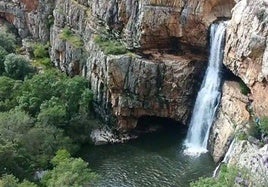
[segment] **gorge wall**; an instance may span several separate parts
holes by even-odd
[[[197,2],[171,1],[109,1],[105,0],[99,1],[63,1],[59,0],[55,2],[54,23],[51,29],[50,39],[52,47],[51,54],[54,63],[64,71],[68,72],[70,75],[81,74],[89,79],[95,96],[95,107],[97,112],[106,123],[117,123],[117,129],[124,131],[134,129],[139,118],[143,116],[154,116],[171,118],[186,124],[190,115],[194,100],[205,69],[207,56],[207,35],[209,25],[218,18],[231,17],[231,8],[234,2],[226,3],[206,1]],[[101,36],[115,38],[123,43],[130,52],[122,55],[107,55],[95,40],[97,36]],[[63,28],[69,28],[73,34],[83,40],[83,46],[77,47],[67,40],[62,39]]]

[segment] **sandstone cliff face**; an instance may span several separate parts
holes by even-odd
[[[135,55],[105,56],[93,42],[89,47],[94,53],[90,55],[84,68],[84,72],[91,82],[92,88],[95,94],[96,107],[100,114],[105,114],[104,119],[111,120],[109,111],[116,116],[119,130],[129,130],[135,128],[139,117],[146,116],[153,116],[173,118],[185,124],[190,114],[193,101],[191,98],[194,97],[195,90],[198,77],[202,73],[205,62],[200,56],[184,56],[164,55],[161,57],[155,57],[157,60],[142,59]]]
[[[267,85],[268,75],[268,39],[268,1],[266,0],[251,1],[241,0],[236,5],[233,10],[233,16],[229,24],[227,31],[224,63],[232,72],[243,80],[251,90],[254,100],[253,104],[254,106],[254,110],[258,116],[268,116],[268,89]]]
[[[227,151],[230,144],[233,139],[235,134],[235,130],[239,128],[245,128],[245,125],[249,119],[249,114],[247,110],[246,111],[246,106],[248,101],[247,97],[240,92],[240,88],[238,83],[233,81],[226,81],[223,86],[222,91],[222,96],[221,101],[215,121],[215,122],[211,130],[210,137],[210,147],[211,147],[210,151],[212,155],[215,162],[218,162],[222,160],[224,156]]]
[[[207,31],[210,23],[220,17],[229,17],[231,5],[226,5],[219,2],[214,4],[205,0],[200,4],[177,1],[110,1],[106,0],[96,1],[88,1],[58,0],[55,5],[55,9],[53,13],[55,20],[51,30],[52,58],[56,65],[71,75],[82,74],[89,79],[95,94],[96,111],[106,122],[117,123],[117,128],[126,131],[135,128],[138,119],[143,116],[170,117],[185,124],[189,117],[195,96],[205,68],[206,55],[199,55],[199,50],[203,51],[207,44]],[[105,55],[94,41],[95,35],[108,31],[124,41],[127,47],[147,54],[147,59],[140,55],[130,54],[116,56],[112,55]],[[61,34],[64,28],[69,28],[73,34],[79,37],[83,40],[84,45],[79,47],[73,45],[70,41],[62,39]],[[157,51],[163,49],[177,51],[180,55],[167,55]],[[206,12],[207,8],[213,10],[211,14],[205,16],[201,19],[195,20],[197,16]],[[194,28],[199,32],[194,34],[193,24],[202,26]],[[219,6],[229,11],[221,12]]]
[[[250,1],[242,0],[237,3],[232,12],[232,18],[229,22],[227,27],[224,63],[233,73],[242,79],[251,90],[253,101],[253,110],[256,117],[268,116],[268,104],[267,69],[267,53],[268,49],[267,45],[268,37],[268,8],[268,3],[266,0]],[[218,161],[223,157],[226,152],[234,133],[235,127],[239,126],[242,127],[249,118],[249,114],[246,110],[246,105],[249,99],[240,93],[240,89],[238,85],[234,87],[227,83],[223,89],[221,104],[217,118],[211,134],[211,148],[214,160]]]

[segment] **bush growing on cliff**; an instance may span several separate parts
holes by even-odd
[[[103,51],[104,53],[108,55],[109,54],[118,55],[127,53],[127,49],[126,48],[123,44],[116,40],[112,39],[108,39],[101,36],[97,35],[94,40],[100,47]]]
[[[248,95],[250,92],[250,90],[245,83],[241,80],[239,81],[240,91],[243,95]]]
[[[34,63],[36,63],[38,65],[45,66],[43,67],[49,68],[53,65],[52,64],[50,60],[49,51],[48,53],[49,44],[43,45],[45,44],[38,43],[33,46],[34,50],[33,52],[34,54]]]
[[[59,36],[60,38],[61,39],[68,42],[69,43],[74,47],[77,48],[81,48],[83,46],[83,42],[80,36],[76,35],[68,28],[64,28],[60,34]]]
[[[259,127],[261,132],[266,135],[268,135],[268,117],[266,116],[264,117],[262,117],[260,121]]]
[[[222,165],[220,171],[219,176],[215,178],[209,177],[211,178],[199,178],[199,180],[190,183],[190,186],[193,187],[231,187],[235,186],[235,181],[236,177],[240,175],[243,179],[247,178],[245,171],[243,174],[237,167],[231,166],[227,167],[226,165]]]

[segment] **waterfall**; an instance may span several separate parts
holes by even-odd
[[[223,58],[223,53],[225,30],[226,25],[225,21],[220,23],[216,23],[211,25],[210,34],[210,53],[208,66],[206,71],[205,76],[198,94],[196,99],[194,108],[189,127],[185,144],[187,148],[185,151],[186,154],[190,154],[199,155],[200,153],[207,152],[207,143],[209,135],[210,128],[213,122],[214,115],[221,96],[220,87],[221,83],[221,79],[219,75]]]
[[[235,141],[235,138],[234,138],[231,143],[225,155],[224,159],[220,162],[216,168],[213,173],[213,177],[216,177],[220,169],[221,165],[225,163],[225,164],[229,162],[227,161],[229,161],[231,156],[233,153],[233,149]]]

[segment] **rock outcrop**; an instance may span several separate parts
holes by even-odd
[[[135,127],[139,118],[143,116],[154,116],[172,118],[185,124],[190,114],[194,95],[197,87],[198,79],[202,77],[205,62],[202,57],[190,55],[181,56],[153,54],[151,60],[141,58],[138,56],[129,54],[116,56],[111,55],[107,56],[102,53],[94,43],[91,43],[90,50],[94,52],[90,55],[84,68],[84,72],[89,79],[95,96],[96,105],[95,107],[99,112],[97,113],[105,115],[102,118],[111,121],[111,114],[115,115],[117,120],[118,128],[122,130],[131,130]]]
[[[37,39],[45,42],[49,40],[49,28],[53,22],[53,18],[51,15],[54,8],[54,0],[0,0],[0,16],[4,18],[16,27],[21,38],[32,37],[33,39]]]
[[[251,104],[253,108],[253,112],[256,117],[268,116],[268,101],[267,72],[266,68],[268,60],[266,55],[268,50],[267,44],[268,38],[268,8],[268,2],[265,0],[252,1],[242,0],[237,3],[232,12],[232,18],[229,22],[227,27],[224,63],[228,69],[232,71],[233,74],[241,78],[243,82],[247,85],[251,92],[250,96],[253,101]],[[250,99],[240,93],[241,87],[237,84],[227,82],[224,86],[222,95],[221,104],[215,124],[211,132],[211,148],[214,160],[218,161],[223,157],[226,152],[231,140],[234,135],[235,128],[247,128],[245,125],[249,118],[250,113],[245,109]]]
[[[248,141],[236,141],[234,144],[229,156],[228,166],[229,165],[234,165],[244,169],[243,170],[247,175],[249,177],[248,186],[267,186],[268,182],[267,178],[268,172],[268,144],[264,145],[266,146],[258,147],[257,145],[253,144]]]
[[[139,117],[146,115],[172,118],[185,123],[190,115],[194,98],[205,68],[208,28],[213,21],[225,17],[231,17],[231,9],[234,5],[234,1],[230,0],[223,2],[219,0],[185,1],[177,0],[95,0],[91,1],[83,0],[36,0],[32,1],[26,0],[19,0],[7,1],[0,1],[0,12],[3,17],[16,26],[22,38],[29,36],[46,42],[50,37],[51,49],[51,58],[55,65],[72,76],[82,74],[88,77],[95,95],[96,111],[106,122],[117,123],[119,129],[127,130],[134,128]],[[127,48],[139,53],[139,55],[126,54],[121,56],[105,55],[94,41],[94,36],[107,33],[117,39],[121,40]],[[64,32],[68,32],[68,36],[63,36]]]
[[[230,21],[227,29],[225,53],[225,58],[224,63],[233,73],[241,78],[246,84],[250,88],[254,102],[253,103],[255,113],[259,116],[268,116],[268,88],[267,84],[268,76],[268,9],[268,1],[266,0],[249,1],[245,0],[240,0],[233,9],[233,15]]]
[[[249,114],[247,110],[246,111],[246,106],[248,102],[248,98],[241,93],[240,87],[238,82],[232,81],[226,81],[223,86],[222,91],[222,96],[221,101],[216,118],[215,117],[215,122],[211,130],[210,137],[210,151],[212,154],[214,161],[217,162],[221,161],[227,151],[230,144],[234,137],[236,129],[243,128],[243,125],[246,125],[249,119]]]

